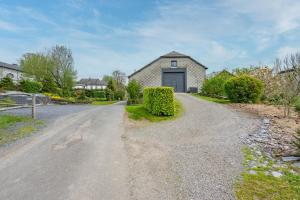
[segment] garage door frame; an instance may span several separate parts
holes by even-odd
[[[187,72],[186,68],[163,68],[161,74],[161,84],[163,87],[164,73],[184,73],[184,92],[188,91],[187,90]]]

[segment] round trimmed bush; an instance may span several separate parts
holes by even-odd
[[[228,97],[232,102],[239,103],[253,103],[257,102],[260,98],[262,94],[263,90],[263,84],[261,80],[245,75],[243,75],[238,77],[234,77],[228,80],[225,84],[225,91]]]

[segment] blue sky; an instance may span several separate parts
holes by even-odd
[[[175,50],[193,57],[208,67],[208,72],[218,71],[224,68],[231,69],[241,66],[264,64],[271,65],[276,57],[281,57],[290,53],[300,51],[300,1],[296,0],[217,0],[213,1],[201,0],[102,0],[0,0],[0,61],[11,63],[17,63],[22,54],[29,52],[41,52],[57,44],[66,46],[72,49],[75,62],[75,67],[78,73],[78,78],[87,77],[100,77],[106,74],[110,74],[114,69],[119,69],[129,74],[163,54]]]

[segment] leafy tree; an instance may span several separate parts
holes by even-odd
[[[258,79],[249,76],[243,75],[238,77],[234,77],[225,82],[225,90],[228,97],[232,102],[241,103],[254,103],[258,101],[263,91],[263,82]]]
[[[37,54],[30,53],[28,53],[23,55],[20,61],[20,65],[22,69],[25,73],[25,76],[29,76],[30,78],[34,78],[35,80],[39,82],[43,82],[45,79],[50,80],[48,79],[53,79],[51,72],[54,68],[54,62],[47,56],[41,53],[35,53]]]
[[[63,46],[59,46],[57,45],[50,51],[49,56],[54,63],[54,66],[52,71],[51,72],[52,75],[56,84],[68,95],[69,91],[72,90],[73,87],[75,83],[76,76],[76,72],[74,69],[74,63],[71,50]]]
[[[129,93],[129,98],[135,100],[139,99],[140,97],[141,99],[142,93],[142,88],[141,84],[137,81],[135,80],[131,80],[128,84],[127,89],[128,95]]]
[[[16,87],[12,79],[13,78],[8,77],[4,77],[0,82],[0,88],[4,89],[5,90],[15,90],[16,88]]]

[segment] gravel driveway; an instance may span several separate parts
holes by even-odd
[[[249,133],[255,130],[258,124],[258,120],[251,116],[233,111],[223,105],[213,103],[198,99],[192,96],[185,94],[177,94],[177,98],[182,102],[185,108],[185,114],[180,118],[174,121],[165,122],[144,127],[134,127],[129,121],[127,124],[127,131],[124,137],[129,159],[131,176],[131,192],[136,199],[209,199],[213,200],[218,199],[234,199],[233,184],[238,174],[242,171],[242,167],[241,163],[243,158],[241,151],[242,146],[240,136],[244,136]],[[144,194],[148,194],[147,198]]]
[[[39,107],[38,112],[40,117],[49,120],[49,125],[38,134],[31,137],[25,142],[11,147],[6,151],[0,152],[0,199],[15,200],[80,199],[94,200],[98,199],[125,200],[129,199],[146,200],[202,199],[200,200],[234,199],[233,184],[236,177],[242,170],[242,158],[240,137],[252,132],[258,126],[258,120],[247,115],[230,110],[223,105],[207,102],[185,94],[177,94],[177,98],[182,102],[185,108],[185,114],[176,120],[150,124],[141,122],[138,127],[124,116],[124,105],[119,103],[107,106],[92,106],[88,107],[76,106],[67,106]],[[25,114],[26,110],[19,110]]]

